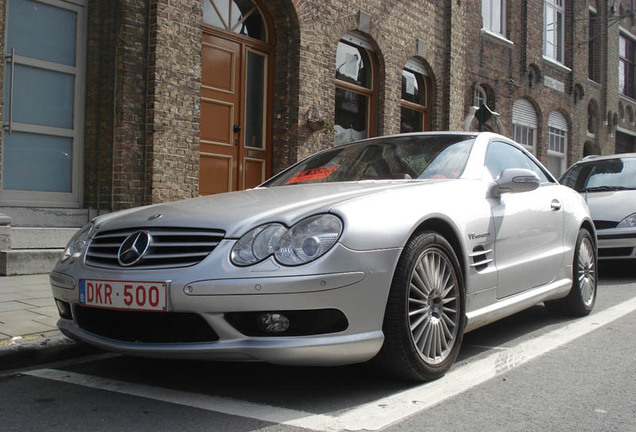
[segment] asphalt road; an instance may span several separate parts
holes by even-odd
[[[257,364],[240,364],[136,359],[104,353],[24,370],[4,372],[0,377],[0,431],[248,431],[287,432],[305,430],[325,431],[350,430],[424,431],[609,431],[636,432],[636,276],[632,266],[602,266],[597,304],[593,313],[584,319],[565,319],[549,315],[543,306],[537,306],[502,321],[467,334],[458,362],[445,377],[432,383],[417,386],[391,381],[374,375],[363,366],[335,368],[294,368]]]

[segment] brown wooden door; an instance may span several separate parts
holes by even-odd
[[[200,149],[200,196],[254,187],[266,179],[270,163],[266,137],[267,99],[267,54],[260,51],[244,43],[204,32],[203,36],[202,57],[201,132]]]

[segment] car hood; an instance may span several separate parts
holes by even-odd
[[[636,190],[626,190],[624,191],[598,192],[593,192],[583,193],[591,213],[593,220],[620,222],[626,217],[636,212]]]
[[[290,225],[307,216],[321,212],[326,212],[336,204],[362,196],[384,192],[389,189],[410,187],[423,184],[441,182],[437,180],[431,181],[370,181],[346,183],[332,183],[286,186],[255,189],[221,194],[131,209],[100,216],[94,221],[99,230],[111,230],[127,228],[162,227],[188,227],[224,230],[228,238],[240,236],[250,229],[260,224],[275,221]]]

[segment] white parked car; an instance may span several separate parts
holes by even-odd
[[[576,315],[589,314],[596,300],[596,231],[581,195],[559,184],[534,157],[510,139],[491,133],[446,133],[402,134],[365,140],[323,151],[287,169],[255,189],[127,210],[101,216],[76,234],[49,278],[61,317],[57,324],[64,334],[108,350],[138,356],[267,362],[297,365],[339,365],[371,361],[393,375],[412,380],[432,380],[446,372],[458,354],[464,333],[544,301],[552,309]]]
[[[599,259],[606,260],[636,260],[636,153],[604,156],[591,156],[571,166],[561,179],[563,184],[572,188],[583,195],[588,205],[597,230]]]

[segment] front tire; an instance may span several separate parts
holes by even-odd
[[[561,299],[545,302],[546,306],[550,311],[573,316],[587,316],[592,310],[596,301],[597,287],[597,252],[594,240],[588,229],[581,229],[578,235],[575,250],[573,264],[573,281],[571,289],[567,297]]]
[[[447,240],[437,233],[428,231],[420,234],[407,243],[399,262],[393,280],[388,299],[383,328],[385,339],[384,345],[374,362],[390,375],[411,381],[428,381],[438,378],[447,372],[457,357],[462,341],[465,322],[464,303],[464,284],[460,266],[454,250]]]

